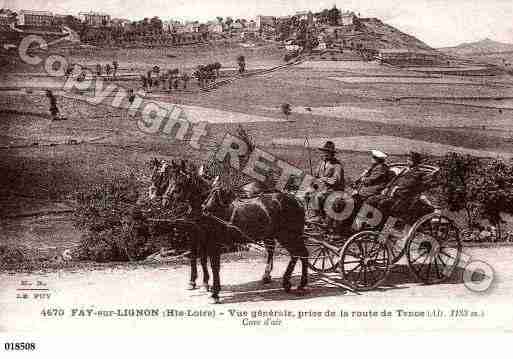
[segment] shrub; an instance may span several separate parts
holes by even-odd
[[[107,183],[92,186],[86,190],[75,193],[74,198],[76,207],[73,218],[75,227],[86,232],[78,248],[74,253],[74,257],[80,260],[91,260],[100,262],[109,261],[123,261],[140,259],[146,255],[148,251],[152,250],[149,245],[149,227],[143,215],[144,205],[139,202],[139,189],[141,185],[133,175],[126,177],[117,178]]]
[[[12,267],[10,266],[21,264],[27,260],[25,251],[21,248],[4,245],[0,245],[0,268],[7,267]]]
[[[441,187],[441,197],[451,211],[465,210],[467,217],[467,224],[470,229],[475,227],[477,219],[481,218],[489,220],[497,229],[497,237],[502,240],[501,225],[501,213],[513,214],[513,165],[497,159],[481,159],[454,153],[450,153],[440,159],[439,164],[441,171],[440,181]]]
[[[115,261],[130,261],[141,260],[164,247],[174,249],[178,252],[188,251],[189,243],[185,232],[191,229],[171,222],[174,219],[184,217],[188,208],[186,204],[178,204],[170,208],[161,208],[160,202],[147,202],[138,194],[146,191],[146,186],[141,183],[132,175],[127,176],[116,178],[107,183],[92,186],[73,195],[76,205],[74,216],[74,225],[85,233],[77,249],[73,251],[72,257],[78,260],[90,260],[98,262]]]

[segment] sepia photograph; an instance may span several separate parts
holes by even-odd
[[[0,330],[3,353],[39,350],[38,335],[80,334],[184,335],[244,333],[453,333],[510,333],[513,329],[513,65],[513,3],[509,0],[385,0],[381,1],[245,0],[0,0]]]

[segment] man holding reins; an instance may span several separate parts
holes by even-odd
[[[327,141],[323,147],[319,148],[322,153],[322,160],[319,164],[314,174],[318,181],[318,182],[314,187],[315,192],[311,193],[312,207],[314,211],[314,217],[309,220],[314,222],[319,222],[322,220],[324,203],[327,197],[332,193],[336,191],[343,191],[345,186],[344,171],[342,165],[339,160],[335,157],[336,151],[334,143],[331,141]]]

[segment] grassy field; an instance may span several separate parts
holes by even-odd
[[[400,138],[488,151],[513,152],[512,132],[513,112],[506,109],[500,113],[494,108],[479,108],[457,104],[443,104],[417,101],[417,97],[440,98],[484,97],[488,99],[513,96],[513,77],[492,77],[473,79],[450,76],[438,78],[433,83],[418,83],[419,73],[411,73],[375,64],[353,62],[325,63],[312,62],[272,73],[240,79],[210,92],[152,93],[159,101],[192,106],[206,117],[201,119],[209,122],[209,111],[220,110],[230,114],[226,122],[218,121],[209,125],[209,135],[218,140],[228,131],[233,133],[239,124],[228,119],[249,118],[243,125],[259,146],[285,160],[308,171],[308,151],[301,146],[283,146],[272,143],[275,138],[339,138],[361,136],[392,136]],[[0,143],[2,154],[0,158],[0,193],[3,217],[21,213],[31,206],[42,206],[66,200],[71,193],[96,183],[133,173],[141,179],[149,175],[148,161],[153,157],[191,158],[199,161],[206,154],[190,148],[183,143],[141,133],[125,111],[103,105],[95,106],[73,99],[58,97],[58,104],[67,121],[49,122],[48,100],[38,93],[7,94],[0,91]],[[197,47],[170,49],[89,50],[68,54],[74,61],[84,64],[107,63],[116,58],[124,69],[146,70],[155,64],[168,68],[190,68],[199,63],[218,61],[226,67],[234,67],[237,54],[244,54],[249,68],[281,64],[281,50],[266,46],[252,50],[230,45],[225,47]],[[369,153],[347,149],[338,153],[348,178],[354,178],[369,165]],[[346,76],[379,76],[379,80],[348,82],[332,79]],[[284,103],[290,103],[294,111],[287,122],[279,107]],[[62,144],[70,139],[90,140],[95,138],[102,140],[76,145]],[[12,222],[8,222],[9,229],[0,238],[0,242],[12,237]],[[251,116],[273,118],[271,122],[251,122]],[[21,66],[11,72],[35,72],[40,70]],[[136,88],[139,84],[122,82],[121,86]],[[393,157],[392,161],[404,159],[404,153]],[[318,157],[317,152],[311,152],[315,163]],[[396,99],[410,97],[408,103]],[[460,81],[472,82],[461,86]]]
[[[282,63],[283,51],[270,44],[265,44],[252,48],[246,48],[233,43],[218,43],[215,47],[206,44],[177,47],[147,48],[109,49],[97,48],[73,50],[61,50],[61,53],[73,62],[89,66],[93,66],[98,63],[105,64],[117,60],[121,68],[137,70],[149,69],[155,65],[168,68],[190,69],[200,64],[219,62],[226,68],[237,67],[236,58],[240,55],[245,56],[246,60],[255,65],[262,65],[268,67],[273,64]]]

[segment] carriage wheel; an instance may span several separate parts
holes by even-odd
[[[450,278],[460,259],[462,248],[458,228],[451,219],[441,214],[434,213],[423,217],[413,226],[412,233],[407,244],[407,257],[409,266],[416,279],[426,284],[433,284],[442,282]]]
[[[306,235],[305,244],[309,253],[308,260],[309,268],[316,272],[325,273],[331,272],[335,270],[338,264],[340,253],[340,247],[337,242],[330,240],[327,230],[324,226],[313,223],[306,223],[304,234]]]
[[[396,264],[404,255],[406,251],[406,247],[405,245],[400,243],[401,238],[389,238],[388,248],[390,256],[390,264]]]
[[[310,241],[307,239],[305,243],[309,253],[308,262],[309,268],[317,272],[326,273],[334,271],[338,265],[340,253],[340,249],[331,245],[322,243],[314,242]]]
[[[380,240],[378,232],[370,231],[365,231],[352,236],[346,243],[342,249],[340,262],[339,265],[342,276],[355,290],[370,290],[375,288],[382,284],[387,277],[390,267],[390,253],[388,247],[384,241]]]

